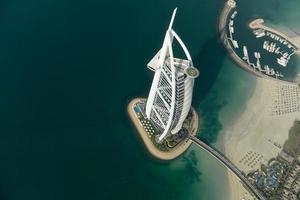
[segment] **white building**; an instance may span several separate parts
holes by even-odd
[[[147,100],[146,109],[146,115],[161,131],[161,135],[157,138],[160,143],[169,133],[176,134],[181,130],[183,123],[187,116],[190,110],[192,99],[192,95],[194,83],[194,79],[199,75],[199,71],[193,67],[193,63],[190,55],[186,47],[180,38],[172,28],[177,9],[175,9],[173,13],[169,27],[166,33],[162,48],[160,50],[148,64],[148,68],[154,71],[155,73],[150,92]],[[175,39],[183,51],[186,57],[185,59],[175,58],[173,54],[173,50],[172,45]]]

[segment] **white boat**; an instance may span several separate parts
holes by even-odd
[[[273,41],[270,45],[270,47],[269,52],[273,53],[274,52],[276,47],[276,43],[273,43]]]
[[[232,19],[234,19],[237,13],[237,11],[234,11],[234,12],[231,16]]]
[[[272,68],[271,68],[267,65],[265,65],[264,68],[265,69],[264,72],[268,75],[274,75],[275,74],[275,70]]]
[[[276,72],[275,76],[277,77],[275,78],[282,77],[280,78],[284,77],[282,73],[278,72]]]
[[[288,60],[286,58],[282,57],[281,58],[277,58],[277,63],[284,67],[286,67],[288,63]]]
[[[262,33],[261,33],[257,35],[256,34],[256,38],[260,38],[266,35],[265,34],[264,32]]]
[[[256,36],[256,38],[260,38],[266,35],[264,30],[262,29],[257,29],[259,30],[255,30],[254,33]]]
[[[265,65],[264,68],[265,73],[269,75],[270,71],[270,69],[268,65]]]
[[[261,55],[258,51],[257,56],[257,58],[260,59],[261,57]]]
[[[249,59],[247,47],[245,46],[243,46],[243,51],[244,55],[243,59],[248,61],[249,64]]]
[[[239,48],[238,42],[235,40],[231,40],[234,47],[235,48]]]
[[[268,52],[269,50],[269,42],[268,41],[264,41],[263,45],[263,49],[267,50]]]
[[[254,52],[254,55],[257,60],[256,65],[255,69],[256,68],[260,69],[258,70],[261,71],[261,67],[260,60],[261,56],[259,52]]]

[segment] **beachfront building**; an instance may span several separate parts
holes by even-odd
[[[180,38],[172,28],[177,9],[175,9],[173,13],[169,27],[166,33],[162,47],[159,51],[148,64],[148,68],[155,72],[155,73],[151,88],[146,105],[146,117],[160,130],[161,134],[157,136],[157,141],[160,142],[170,134],[176,134],[181,130],[183,123],[189,112],[191,107],[193,87],[194,85],[194,79],[199,75],[199,71],[193,67],[193,63],[190,55],[186,47]],[[173,44],[175,39],[184,53],[186,58],[174,58]]]

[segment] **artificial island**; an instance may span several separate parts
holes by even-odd
[[[128,106],[128,113],[142,140],[150,154],[161,160],[171,160],[176,158],[185,152],[192,143],[188,136],[192,135],[196,135],[198,129],[199,119],[196,110],[191,106],[194,81],[199,75],[199,71],[194,66],[190,55],[185,45],[181,39],[172,28],[177,9],[175,9],[172,16],[171,21],[167,30],[162,47],[147,65],[149,69],[155,72],[154,77],[148,98],[136,98],[131,101]],[[186,58],[174,58],[173,43],[177,42],[185,54]]]

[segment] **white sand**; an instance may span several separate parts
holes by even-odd
[[[265,79],[257,78],[256,87],[253,95],[248,102],[245,110],[238,120],[232,125],[225,130],[222,139],[226,155],[243,172],[247,173],[253,170],[259,169],[261,163],[266,163],[270,159],[277,156],[282,149],[284,143],[288,137],[289,130],[292,126],[295,119],[300,118],[300,88],[294,85],[290,85]],[[253,199],[239,182],[236,177],[229,172],[230,200],[246,199]],[[285,112],[291,108],[295,110],[286,114]],[[287,108],[285,102],[293,102]],[[276,112],[285,113],[277,116]]]

